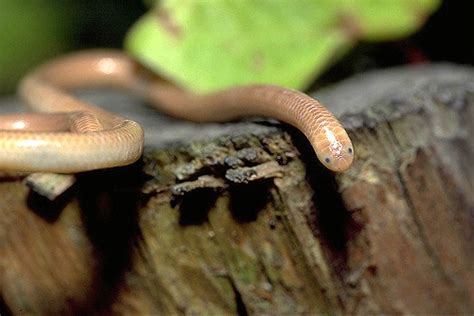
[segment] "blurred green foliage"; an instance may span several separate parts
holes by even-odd
[[[208,91],[233,85],[253,82],[272,83],[302,89],[361,40],[374,42],[402,38],[416,31],[438,6],[441,0],[166,0],[143,0],[151,10],[141,18],[130,31],[125,41],[126,48],[139,59],[162,75],[188,88],[198,91]],[[145,9],[140,1],[91,0],[0,0],[0,93],[12,92],[18,79],[38,63],[69,50],[91,47],[119,47],[125,32]]]
[[[256,83],[271,83],[304,90],[324,70],[344,54],[360,40],[371,41],[392,40],[407,36],[417,30],[440,4],[440,0],[261,0],[219,0],[211,1],[189,0],[155,0],[155,6],[135,24],[126,38],[125,47],[140,60],[162,75],[186,87],[199,92],[204,92],[239,84]]]
[[[70,46],[70,34],[72,26],[70,22],[71,8],[69,1],[35,0],[0,0],[0,93],[12,91],[18,79],[31,67],[44,59],[58,54]]]

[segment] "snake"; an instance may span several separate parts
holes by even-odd
[[[317,100],[299,91],[273,85],[259,84],[236,86],[205,94],[198,94],[162,78],[150,71],[134,57],[120,50],[86,50],[63,55],[41,65],[24,76],[18,87],[19,97],[31,108],[31,112],[0,115],[0,170],[7,171],[73,173],[129,165],[141,158],[144,146],[144,130],[138,123],[84,101],[74,95],[72,89],[106,86],[124,90],[145,99],[147,103],[171,116],[197,122],[221,122],[249,116],[270,117],[293,125],[307,137],[321,163],[330,170],[340,172],[347,170],[353,162],[354,150],[347,132],[333,114]]]

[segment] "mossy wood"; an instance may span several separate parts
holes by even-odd
[[[0,314],[45,314],[108,311],[127,314],[164,313],[246,314],[267,313],[444,313],[469,313],[474,311],[473,243],[474,221],[474,142],[474,70],[456,66],[438,65],[388,70],[355,77],[317,95],[342,119],[353,140],[357,158],[354,167],[347,173],[334,176],[320,166],[302,135],[293,129],[267,120],[201,125],[177,121],[154,112],[135,99],[116,93],[89,93],[84,97],[117,111],[127,111],[145,126],[147,133],[147,150],[142,161],[130,167],[79,174],[73,188],[53,202],[31,192],[19,176],[3,174],[0,184]],[[19,104],[17,100],[4,98],[2,110],[8,111]]]

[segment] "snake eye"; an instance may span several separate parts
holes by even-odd
[[[348,153],[351,154],[353,153],[353,149],[352,148],[348,148]]]
[[[325,162],[328,163],[330,163],[331,159],[330,161],[330,158],[325,158]]]

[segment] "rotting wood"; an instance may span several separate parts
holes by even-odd
[[[3,177],[0,183],[0,208],[1,308],[14,314],[102,311],[122,313],[356,313],[468,313],[473,311],[474,281],[473,277],[474,185],[474,145],[472,141],[474,114],[474,73],[472,69],[446,65],[384,71],[357,77],[320,93],[319,97],[341,117],[353,140],[357,159],[353,168],[347,173],[334,176],[319,166],[304,138],[290,128],[288,134],[273,124],[245,123],[198,125],[176,121],[156,114],[132,99],[114,94],[94,94],[88,97],[133,112],[145,126],[148,136],[145,160],[130,167],[80,174],[74,188],[62,200],[51,202],[29,191],[19,177]]]
[[[74,185],[75,181],[74,175],[66,174],[42,173],[32,173],[25,178],[25,183],[30,189],[52,201],[53,201],[65,192]]]

